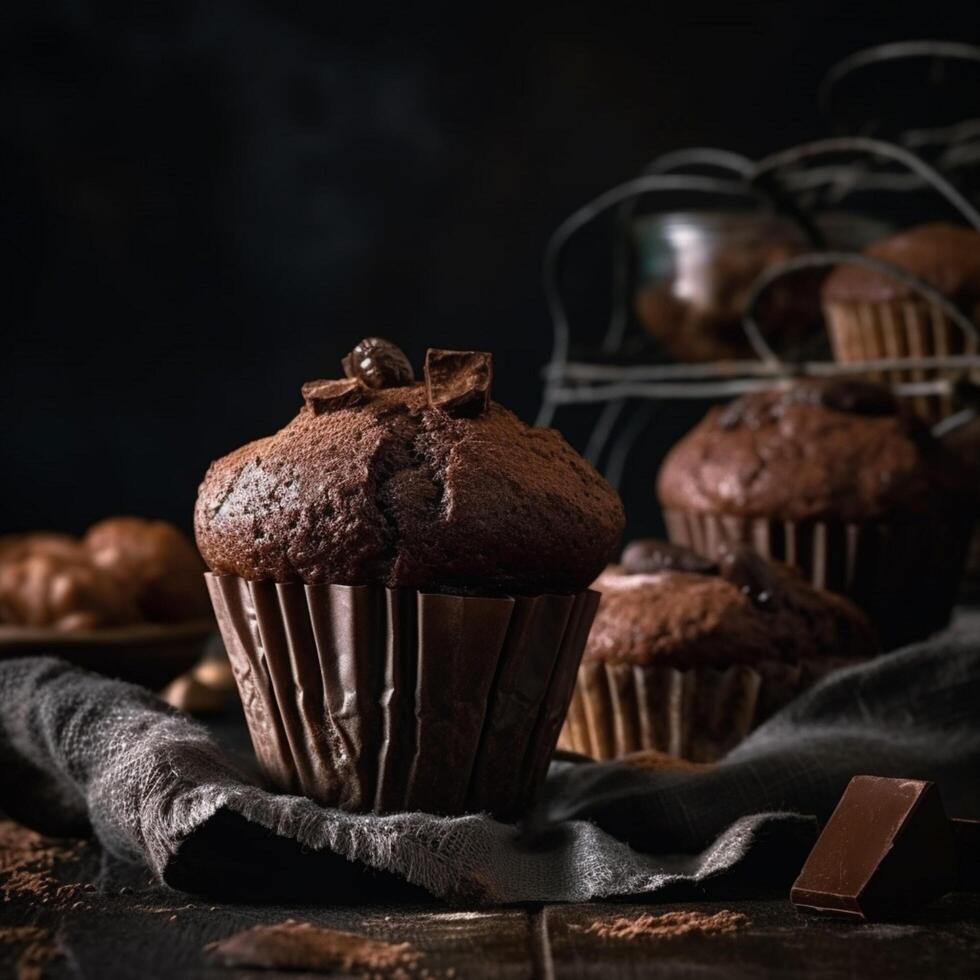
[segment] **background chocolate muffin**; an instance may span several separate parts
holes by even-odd
[[[395,387],[355,390],[350,403],[321,407],[311,394],[295,419],[276,435],[253,442],[212,464],[200,488],[195,514],[196,541],[210,569],[248,579],[355,585],[370,583],[440,592],[532,595],[546,592],[573,593],[585,588],[602,569],[623,530],[624,516],[617,493],[553,430],[532,428],[494,402],[477,414],[449,414],[430,405],[425,384],[413,382]]]
[[[865,255],[890,262],[921,278],[955,302],[962,304],[967,312],[975,312],[976,305],[980,303],[980,233],[973,229],[942,223],[931,223],[916,226],[874,243],[864,250]],[[829,302],[879,303],[913,298],[918,295],[910,286],[884,273],[860,266],[840,266],[834,270],[824,283],[823,296]]]
[[[801,382],[788,389],[755,393],[712,411],[666,456],[657,485],[671,539],[715,558],[726,543],[746,542],[767,556],[800,566],[816,585],[848,594],[870,613],[887,647],[924,636],[946,624],[961,569],[964,545],[975,518],[978,490],[975,474],[931,436],[923,423],[899,407],[889,390],[859,381]]]
[[[879,359],[942,356],[977,352],[979,345],[943,312],[906,284],[881,272],[853,264],[837,267],[823,284],[822,298],[835,356],[841,362],[859,362]],[[980,327],[980,232],[947,224],[936,223],[917,226],[866,247],[864,254],[893,264],[937,288]],[[916,381],[953,376],[949,370],[902,368],[876,373],[875,378],[891,382]],[[950,413],[952,406],[951,397],[921,395],[909,403],[931,420]]]
[[[602,595],[560,745],[601,759],[652,748],[703,763],[721,756],[756,726],[829,670],[876,655],[878,649],[874,631],[866,616],[846,598],[811,587],[794,568],[764,560],[744,545],[726,553],[715,563],[684,549],[653,541],[636,542],[623,553],[624,564],[609,568],[594,584]]]

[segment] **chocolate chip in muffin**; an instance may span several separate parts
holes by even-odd
[[[722,578],[734,585],[761,609],[773,609],[778,603],[778,589],[771,565],[747,546],[737,546],[725,552],[721,557],[719,564],[719,571]]]
[[[359,381],[366,387],[375,389],[399,387],[411,384],[415,381],[414,371],[408,359],[401,349],[389,341],[379,337],[371,337],[362,339],[342,361],[344,372],[347,377]]]

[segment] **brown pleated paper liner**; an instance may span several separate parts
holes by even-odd
[[[368,586],[311,585],[247,581],[235,576],[207,574],[207,583],[240,693],[256,755],[270,783],[282,791],[306,795],[325,805],[361,812],[421,811],[448,814],[487,810],[505,818],[520,813],[546,773],[575,682],[576,672],[598,603],[597,593],[526,598],[446,596]]]
[[[740,742],[747,734],[827,672],[846,663],[840,659],[793,664],[773,660],[750,666],[676,668],[589,660],[579,667],[578,680],[558,747],[603,760],[614,759],[635,752],[653,750],[694,762],[715,762]]]
[[[794,522],[670,510],[663,511],[669,539],[715,559],[731,544],[747,543],[762,556],[797,566],[815,586],[846,595],[866,611],[876,627],[883,649],[891,649],[924,638],[948,624],[955,600],[974,521],[972,514],[933,514],[908,524],[881,522],[852,523],[821,521]]]
[[[835,359],[840,362],[857,363],[871,360],[937,357],[977,353],[977,342],[969,337],[939,309],[916,299],[883,303],[831,303],[824,306]],[[945,377],[955,379],[960,372],[938,369],[910,368],[885,371],[868,371],[868,377],[889,384],[930,381]],[[921,395],[908,400],[918,414],[935,423],[955,410],[950,395]]]

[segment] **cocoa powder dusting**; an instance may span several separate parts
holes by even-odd
[[[74,903],[81,895],[83,888],[79,883],[61,884],[54,873],[56,866],[77,859],[84,847],[84,842],[59,840],[45,837],[12,821],[0,821],[0,891],[5,903],[17,898],[26,898],[43,905],[64,908]]]
[[[427,970],[420,970],[421,953],[407,942],[392,943],[356,934],[291,920],[277,924],[256,926],[207,945],[205,951],[224,966],[288,970],[337,971],[373,978],[377,977],[398,978],[402,980],[429,975]]]
[[[587,926],[571,926],[572,929],[604,939],[629,940],[640,938],[672,939],[693,933],[708,935],[730,934],[747,925],[749,921],[745,915],[727,910],[711,914],[694,911],[678,911],[654,915],[645,913],[635,917],[621,917],[596,921]]]

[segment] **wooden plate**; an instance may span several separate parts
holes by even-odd
[[[37,655],[54,656],[103,675],[133,682],[158,690],[191,668],[199,661],[215,631],[215,623],[205,620],[171,625],[159,624],[139,624],[85,631],[59,631],[43,628],[0,625],[0,659]]]

